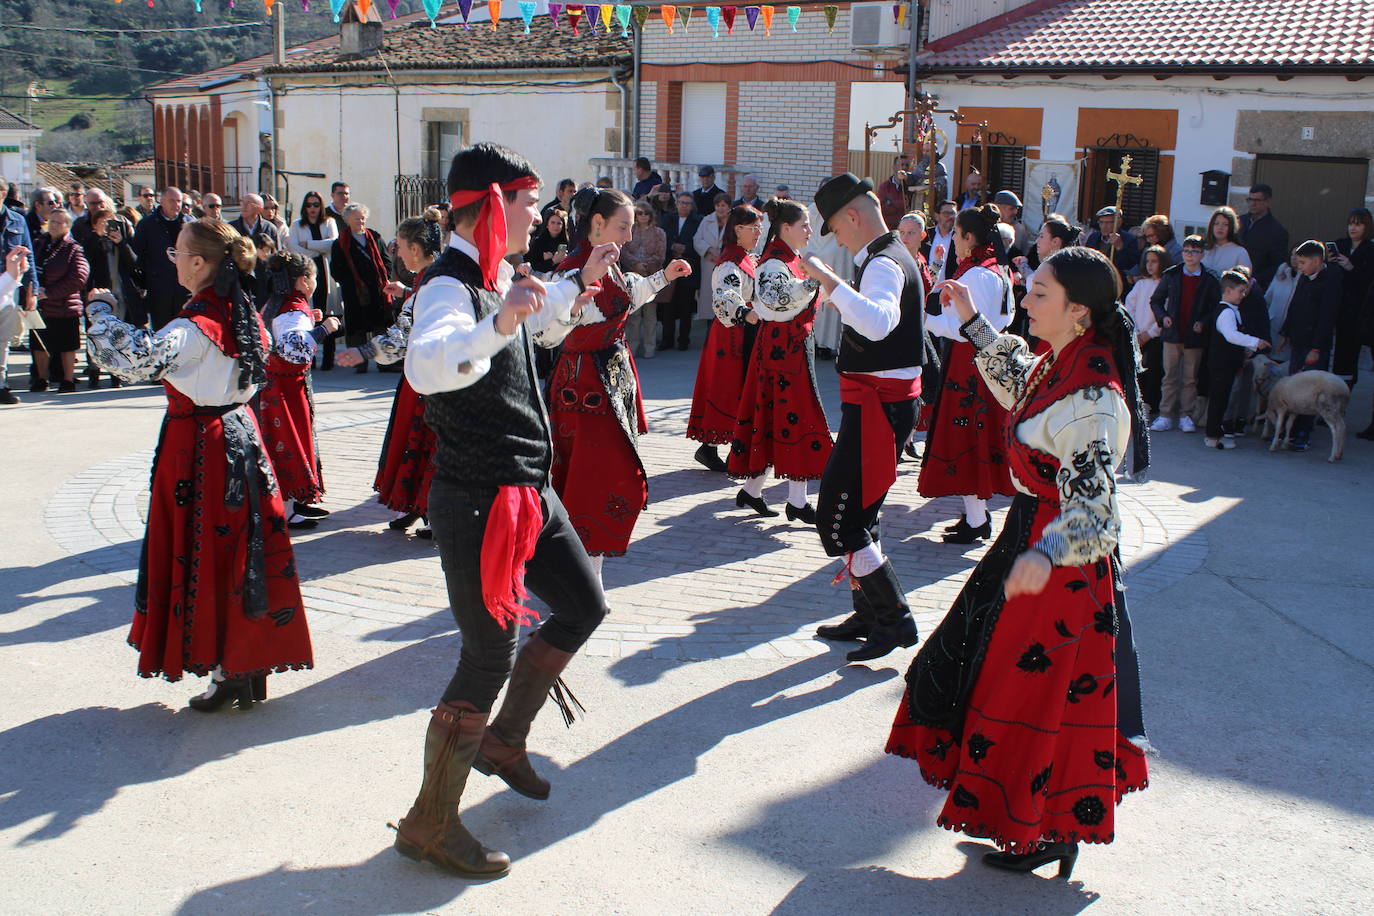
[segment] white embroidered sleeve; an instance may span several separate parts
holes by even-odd
[[[299,311],[292,311],[277,315],[272,321],[273,348],[285,361],[300,365],[307,364],[312,361],[317,343],[311,333],[314,328],[314,323],[311,317]]]
[[[1081,389],[1049,409],[1054,413],[1048,417],[1055,456],[1061,464],[1057,477],[1060,502],[1060,514],[1046,525],[1034,548],[1046,554],[1055,566],[1079,566],[1106,558],[1117,548],[1121,530],[1116,497],[1115,469],[1121,457],[1115,447],[1123,423],[1130,423],[1123,415],[1126,409],[1123,400],[1107,387]]]
[[[193,362],[211,344],[187,319],[175,319],[156,332],[132,326],[116,318],[110,300],[96,296],[88,306],[87,351],[91,359],[100,367],[126,382],[157,381],[179,369],[183,362]]]
[[[1014,335],[998,333],[981,313],[960,327],[960,332],[976,347],[975,363],[993,395],[1004,408],[1011,409],[1022,394],[1037,360],[1024,340]]]
[[[729,262],[715,266],[712,277],[712,309],[718,320],[727,327],[733,326],[743,311],[750,309],[750,298],[747,288],[749,278],[735,262]]]
[[[358,350],[365,360],[370,359],[381,365],[388,365],[404,360],[409,338],[412,331],[414,294],[403,303],[395,323],[384,332],[360,346]]]
[[[775,320],[785,320],[800,314],[813,300],[820,285],[818,281],[808,277],[799,281],[782,262],[775,259],[770,259],[759,267],[757,274],[757,299],[762,307],[761,313]]]

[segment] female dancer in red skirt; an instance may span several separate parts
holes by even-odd
[[[963,496],[964,514],[944,535],[945,543],[968,544],[992,534],[986,501],[994,494],[1014,495],[1008,470],[1005,442],[1006,413],[975,368],[973,347],[959,334],[960,321],[950,307],[939,314],[926,316],[925,330],[952,341],[930,424],[918,480],[919,493],[927,499],[952,495]],[[955,277],[969,290],[977,308],[995,330],[1002,331],[1010,321],[1014,306],[1005,267],[1006,256],[997,227],[998,211],[991,204],[980,209],[968,208],[957,214],[953,241],[959,259]]]
[[[762,492],[770,467],[777,476],[790,481],[785,516],[814,526],[817,513],[807,500],[807,481],[819,479],[833,448],[815,376],[813,331],[819,285],[802,270],[800,252],[812,237],[808,211],[791,200],[772,199],[765,208],[770,221],[769,235],[757,273],[755,307],[749,318],[760,323],[737,413],[736,430],[728,462],[729,473],[746,479],[736,504],[752,506],[763,515],[777,515],[763,503]]]
[[[373,486],[381,503],[401,515],[388,524],[393,531],[405,531],[418,519],[425,519],[425,524],[414,532],[416,537],[427,539],[433,537],[427,521],[429,487],[434,471],[433,459],[435,436],[424,421],[424,400],[402,376],[397,388]],[[337,358],[341,366],[349,367],[371,360],[383,366],[404,360],[412,323],[413,291],[423,285],[424,270],[434,263],[442,247],[441,231],[437,221],[427,217],[406,219],[397,228],[397,253],[409,271],[415,275],[413,289],[393,280],[387,288],[395,299],[404,298],[396,323],[384,332],[358,347],[347,350]]]
[[[330,316],[317,325],[317,313],[310,301],[317,281],[314,262],[294,252],[278,252],[267,261],[273,292],[263,311],[263,320],[270,330],[274,346],[266,364],[266,382],[259,395],[257,412],[264,442],[284,500],[291,500],[287,513],[289,528],[314,528],[318,519],[330,513],[316,506],[325,492],[314,427],[314,412],[311,371],[316,345],[340,327],[338,319]]]
[[[736,432],[736,413],[757,330],[757,319],[752,309],[757,261],[751,253],[757,245],[763,230],[763,214],[752,206],[740,205],[732,208],[722,232],[724,247],[710,277],[702,280],[713,284],[712,307],[716,320],[712,322],[699,362],[686,437],[702,443],[694,455],[695,460],[710,470],[725,472],[728,465],[718,456],[717,445],[732,442]],[[759,515],[776,516],[762,500],[755,497],[756,502],[740,501],[739,506],[750,505]]]
[[[193,708],[211,712],[231,700],[244,710],[265,697],[267,673],[312,667],[312,653],[281,496],[252,411],[245,407],[264,380],[264,357],[270,345],[264,325],[240,284],[254,267],[254,245],[221,220],[203,219],[184,226],[173,253],[180,285],[197,292],[176,318],[154,334],[114,319],[110,295],[93,290],[89,307],[88,352],[95,364],[127,381],[162,380],[168,399],[168,410],[154,458],[151,495],[129,642],[140,651],[139,675],[179,680],[185,671],[214,677],[210,689],[190,702]]]
[[[664,269],[647,278],[612,267],[600,284],[594,304],[583,309],[579,323],[565,338],[551,377],[549,405],[553,444],[552,483],[599,575],[604,557],[625,554],[636,519],[647,503],[647,479],[637,451],[637,435],[647,431],[634,361],[625,343],[624,327],[628,317],[674,279],[691,274],[687,262],[675,259]],[[574,198],[575,249],[559,266],[560,277],[580,271],[593,248],[610,242],[621,246],[630,240],[633,221],[632,202],[617,190],[585,189]]]
[[[1076,246],[1056,253],[1039,267],[1026,300],[1031,332],[1051,347],[1037,357],[1020,337],[998,334],[976,307],[973,291],[958,279],[940,283],[941,301],[956,310],[982,378],[1009,414],[1009,458],[1017,491],[1005,528],[976,568],[940,627],[924,642],[907,675],[907,687],[887,744],[887,752],[915,759],[926,782],[950,792],[937,821],[941,826],[990,840],[1004,851],[984,856],[989,865],[1024,872],[1056,860],[1064,877],[1071,873],[1080,842],[1109,843],[1114,839],[1114,809],[1125,794],[1148,785],[1138,669],[1116,553],[1120,527],[1114,471],[1136,435],[1135,472],[1148,465],[1148,442],[1136,382],[1138,362],[1130,320],[1117,304],[1121,283],[1101,253]]]

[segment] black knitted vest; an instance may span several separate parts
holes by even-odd
[[[920,366],[924,361],[922,284],[919,269],[913,257],[894,233],[888,232],[868,246],[868,256],[856,274],[854,287],[859,288],[865,268],[877,257],[885,257],[895,262],[904,274],[905,280],[900,299],[901,318],[897,327],[886,337],[879,341],[871,341],[844,324],[836,365],[839,372],[874,372]]]
[[[541,487],[547,483],[551,459],[551,444],[549,424],[537,380],[529,335],[522,330],[506,347],[492,357],[489,371],[475,383],[462,389],[426,395],[424,422],[436,433],[435,477],[442,481],[469,486],[530,485]],[[484,289],[479,265],[462,252],[450,247],[425,273],[425,286],[442,276],[463,282],[471,296],[478,322],[499,311],[503,301],[501,294]]]

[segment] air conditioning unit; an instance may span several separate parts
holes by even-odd
[[[900,28],[894,20],[893,4],[878,2],[852,3],[850,10],[850,46],[857,49],[871,49],[905,47],[910,41],[909,16],[904,18],[904,25]]]

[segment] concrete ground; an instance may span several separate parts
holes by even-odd
[[[396,375],[316,374],[331,520],[296,539],[318,667],[272,678],[273,699],[252,711],[199,715],[183,705],[200,684],[140,680],[125,642],[150,453],[164,402],[154,387],[31,396],[0,413],[4,450],[4,564],[0,581],[0,912],[17,914],[758,913],[1349,913],[1374,911],[1374,792],[1367,772],[1374,719],[1374,563],[1369,559],[1374,445],[1350,438],[1343,463],[1326,465],[1327,430],[1316,431],[1312,452],[1269,454],[1252,438],[1230,453],[1204,451],[1198,435],[1157,435],[1153,483],[1123,485],[1124,547],[1153,744],[1151,787],[1119,807],[1117,843],[1084,849],[1072,881],[996,874],[978,862],[982,846],[933,825],[942,796],[922,783],[913,764],[881,753],[911,651],[858,667],[808,633],[846,610],[811,532],[734,509],[731,484],[694,467],[682,430],[699,350],[640,363],[653,428],[642,442],[652,497],[627,557],[607,563],[612,616],[568,674],[589,715],[569,730],[551,713],[537,721],[530,743],[555,789],[549,802],[531,802],[475,774],[463,818],[477,836],[514,857],[511,875],[489,884],[466,883],[397,856],[386,823],[403,815],[417,788],[426,715],[452,671],[457,650],[432,546],[387,531],[369,486]],[[927,634],[980,554],[939,543],[939,527],[959,512],[954,500],[921,501],[907,463],[885,516],[888,546]],[[1373,385],[1357,387],[1350,415],[1353,431],[1366,424]],[[833,365],[819,369],[833,409]],[[17,353],[11,382],[27,369]]]

